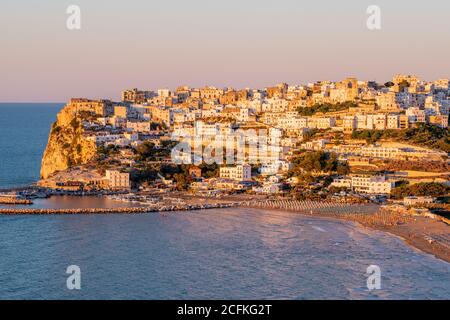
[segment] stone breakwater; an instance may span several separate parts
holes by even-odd
[[[66,215],[89,214],[140,214],[175,211],[189,211],[196,210],[215,209],[236,207],[238,203],[220,203],[218,204],[188,205],[167,206],[153,207],[140,207],[118,208],[87,208],[65,209],[0,209],[0,215]]]
[[[24,199],[8,198],[4,198],[0,197],[0,204],[15,205],[30,205],[34,203],[30,200]]]

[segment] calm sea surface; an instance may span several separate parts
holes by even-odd
[[[46,145],[51,123],[55,121],[57,112],[62,108],[63,104],[0,104],[0,188],[4,188],[28,185],[39,179],[40,166],[43,153]]]
[[[450,299],[450,264],[418,251],[408,246],[399,238],[344,222],[303,217],[292,213],[245,209],[219,210],[213,210],[167,214],[74,216],[0,216],[0,299],[207,299],[211,298],[224,299],[310,299],[314,298],[331,299]],[[0,188],[28,184],[38,179],[41,156],[46,142],[50,125],[61,105],[0,105]],[[35,207],[69,207],[116,206],[121,204],[97,198],[65,198],[37,200]],[[366,286],[366,268],[372,264],[381,267],[381,290],[369,292]],[[71,291],[66,288],[66,270],[69,265],[78,265],[81,270],[81,291]]]

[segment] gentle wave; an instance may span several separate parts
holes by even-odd
[[[450,264],[413,249],[397,237],[360,227],[352,223],[306,217],[292,213],[247,209],[215,210],[183,212],[166,215],[153,214],[134,216],[111,215],[105,216],[0,217],[0,298],[11,299],[248,299],[450,299]],[[79,265],[82,271],[82,290],[74,292],[66,289],[66,267],[73,264]],[[366,286],[366,270],[369,265],[379,265],[382,272],[382,290],[370,292]]]

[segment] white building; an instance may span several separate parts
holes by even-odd
[[[413,206],[417,205],[430,204],[434,203],[435,199],[436,198],[430,197],[425,197],[427,196],[420,197],[416,197],[412,196],[410,197],[405,197],[403,201],[405,206]]]
[[[281,185],[280,183],[276,183],[266,182],[260,187],[253,187],[252,190],[257,193],[266,194],[275,194],[280,193],[281,189]]]
[[[238,181],[247,181],[251,180],[251,166],[246,164],[242,165],[238,165],[233,167],[221,167],[220,170],[220,178],[231,179]]]
[[[428,115],[448,115],[449,113],[449,100],[441,99],[435,96],[430,96],[426,98],[425,105],[425,113]]]
[[[328,141],[324,139],[319,139],[317,140],[309,141],[301,145],[301,148],[308,150],[316,150],[316,151],[324,149]]]
[[[266,99],[263,104],[262,102],[261,110],[264,112],[283,112],[287,111],[289,106],[289,102],[287,100],[278,98],[269,98],[271,99]]]
[[[278,174],[278,173],[282,172],[286,172],[290,170],[293,166],[290,162],[282,160],[275,160],[270,162],[262,163],[259,170],[261,175],[265,176]]]
[[[106,143],[110,143],[114,142],[119,139],[123,138],[123,135],[121,134],[99,134],[97,135],[91,135],[87,137],[87,139],[93,141],[98,145]]]
[[[127,121],[127,129],[130,131],[134,132],[138,132],[142,133],[145,132],[149,132],[151,128],[150,127],[150,122],[146,121],[147,122],[137,121]]]
[[[334,117],[311,117],[309,118],[308,119],[308,128],[327,129],[329,129],[335,126],[336,122],[336,118]]]
[[[119,171],[115,170],[106,170],[106,179],[108,180],[109,186],[112,189],[129,189],[130,187],[130,177],[129,173],[123,173]]]
[[[366,124],[366,128],[372,130],[382,130],[386,129],[387,122],[386,119],[386,115],[384,114],[370,114],[372,115],[367,115],[366,121],[367,120]]]
[[[201,121],[196,121],[195,124],[195,133],[194,131],[195,136],[216,136],[220,134],[220,129],[219,124],[215,123],[208,123]]]
[[[379,176],[357,175],[351,175],[351,176],[340,178],[335,179],[331,185],[331,186],[351,189],[353,191],[361,193],[370,194],[390,194],[393,187],[393,182],[387,181],[385,176]]]
[[[399,108],[399,104],[397,102],[396,92],[388,92],[386,93],[380,93],[376,98],[377,104],[381,110],[396,110]]]
[[[426,115],[425,110],[422,110],[416,107],[412,107],[414,108],[408,108],[406,111],[406,115],[408,118],[408,122],[411,123],[425,123],[426,121]]]
[[[399,115],[397,114],[389,114],[391,115],[387,115],[387,122],[386,129],[399,129],[400,124],[399,119]]]
[[[165,98],[170,97],[171,93],[169,89],[165,88],[161,89],[158,89],[158,96],[161,97]]]
[[[346,130],[352,130],[357,128],[357,118],[354,116],[345,116],[344,118],[343,116],[342,127]]]
[[[277,119],[277,127],[278,127],[285,130],[293,129],[306,128],[308,124],[307,118],[303,117],[295,116],[288,116],[286,115]]]
[[[250,114],[250,110],[247,108],[241,108],[239,112],[238,120],[242,122],[248,122],[249,120]]]

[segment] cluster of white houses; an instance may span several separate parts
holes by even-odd
[[[440,161],[447,156],[447,153],[439,151],[420,148],[410,146],[406,147],[388,147],[376,144],[372,145],[362,144],[348,144],[344,143],[336,145],[324,139],[317,139],[301,144],[301,148],[308,150],[322,150],[335,153],[339,155],[343,158],[354,156],[363,158],[374,159],[402,160],[409,161],[421,161],[425,160],[430,161]]]
[[[86,138],[100,145],[112,145],[120,147],[136,146],[149,139],[157,145],[164,139],[181,140],[187,137],[195,137],[191,140],[193,147],[199,137],[209,143],[211,139],[224,141],[238,132],[258,132],[255,144],[260,145],[262,135],[269,148],[268,152],[257,152],[246,146],[244,152],[244,164],[231,167],[225,166],[220,169],[220,178],[242,182],[251,180],[251,164],[258,163],[260,173],[268,177],[287,172],[291,167],[288,156],[299,146],[305,134],[314,129],[335,131],[403,129],[419,123],[428,123],[447,128],[450,102],[449,80],[445,79],[428,82],[411,75],[396,75],[389,84],[379,85],[374,82],[348,78],[339,82],[321,81],[304,85],[291,86],[284,83],[259,90],[246,88],[242,90],[210,87],[198,88],[180,87],[175,90],[163,89],[148,91],[134,89],[123,91],[121,102],[117,103],[105,100],[72,99],[69,104],[78,112],[89,111],[96,115],[83,123],[86,129]],[[301,146],[306,149],[331,151],[343,156],[359,156],[371,158],[406,159],[439,158],[444,154],[400,148],[362,145],[331,145],[324,141],[310,141]],[[334,182],[334,186],[344,186],[363,193],[390,193],[391,183],[376,177],[347,177]],[[344,105],[352,101],[348,108],[339,108],[335,111],[304,116],[303,108],[314,107],[321,104]],[[113,188],[129,188],[129,178],[122,174],[109,172],[107,178]],[[192,160],[192,154],[182,154],[181,158]]]
[[[301,137],[310,129],[326,129],[346,131],[364,129],[368,130],[403,129],[418,123],[428,123],[447,128],[450,103],[448,84],[448,80],[440,80],[433,82],[424,82],[413,76],[398,75],[394,78],[391,87],[381,87],[371,82],[365,82],[350,78],[337,83],[323,81],[301,86],[291,86],[283,84],[261,90],[246,89],[238,91],[231,89],[220,89],[212,87],[197,89],[181,87],[174,91],[162,88],[156,92],[133,89],[124,91],[121,103],[114,103],[107,100],[93,101],[85,99],[72,99],[71,104],[80,111],[87,110],[95,111],[99,118],[86,126],[109,128],[107,130],[95,132],[90,138],[100,144],[104,143],[122,145],[132,143],[139,139],[134,134],[147,134],[152,132],[152,123],[163,123],[173,136],[206,136],[227,135],[234,129],[244,125],[254,124],[267,130],[280,130],[283,137]],[[303,116],[298,111],[303,108],[325,103],[341,103],[350,101],[354,102],[356,107],[332,113]],[[409,86],[401,87],[406,82]],[[115,129],[123,132],[114,133]]]

